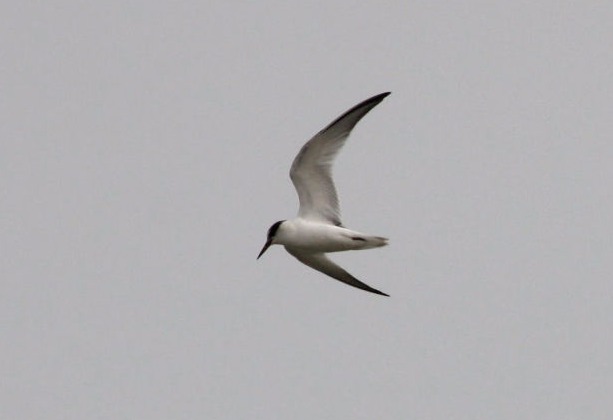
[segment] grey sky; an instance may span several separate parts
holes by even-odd
[[[5,2],[0,8],[1,61],[0,68],[0,212],[0,344],[0,419],[611,419],[613,387],[613,220],[613,81],[613,7],[610,2],[384,2],[379,4],[330,1],[305,4],[282,2],[98,2]],[[388,90],[394,92],[358,125],[334,168],[346,225],[390,238],[389,248],[332,256],[359,279],[392,295],[387,299],[350,288],[301,265],[277,246],[255,262],[271,222],[295,216],[298,200],[287,175],[292,158],[304,142],[342,112],[367,97]]]

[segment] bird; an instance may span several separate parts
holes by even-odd
[[[392,92],[384,92],[363,101],[351,108],[334,120],[303,145],[294,159],[290,171],[290,177],[297,192],[299,203],[298,215],[294,219],[277,221],[268,229],[266,242],[258,255],[257,260],[273,245],[283,245],[288,253],[302,263],[343,283],[365,291],[384,296],[389,295],[362,282],[327,257],[326,253],[377,248],[388,245],[388,238],[366,234],[346,228],[342,223],[338,195],[332,177],[332,169],[334,161],[356,124],[371,110],[385,99]]]

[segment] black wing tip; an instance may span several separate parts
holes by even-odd
[[[346,112],[335,121],[337,121],[356,110],[373,104],[370,109],[377,105],[384,99],[392,93],[390,92],[384,92],[373,96],[363,101],[356,105]]]
[[[373,290],[369,290],[373,293],[384,296],[389,297],[391,296],[387,294],[378,290],[374,289],[371,289]]]
[[[361,116],[348,128],[348,132],[350,132],[363,116],[382,101],[386,97],[392,93],[390,92],[383,92],[367,99],[359,103],[348,110],[338,117],[319,132],[318,135],[325,132],[333,127],[342,120],[351,114],[362,108],[368,107],[365,113]]]
[[[372,96],[371,98],[367,99],[357,106],[362,105],[362,106],[372,102],[380,102],[385,98],[391,94],[393,92],[387,91],[389,92],[385,92]]]

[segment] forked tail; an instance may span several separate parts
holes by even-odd
[[[380,247],[388,245],[388,238],[376,236],[372,236],[374,237],[369,237],[369,242],[372,242],[374,248],[375,247]]]
[[[360,249],[369,249],[373,248],[382,247],[388,245],[388,238],[376,236],[363,236],[359,237],[355,237],[351,239],[362,241],[363,245],[358,248]]]

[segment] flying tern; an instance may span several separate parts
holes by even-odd
[[[372,97],[354,106],[332,122],[304,144],[294,160],[290,170],[290,177],[298,194],[299,202],[298,216],[290,220],[282,220],[275,223],[268,229],[267,239],[257,258],[261,257],[271,245],[284,245],[287,252],[306,265],[348,285],[370,292],[386,296],[390,296],[360,281],[328,258],[325,253],[342,251],[370,249],[387,245],[388,239],[383,237],[364,234],[344,227],[341,222],[338,196],[332,178],[332,165],[336,156],[346,141],[355,125],[372,109],[391,93],[385,92]]]

